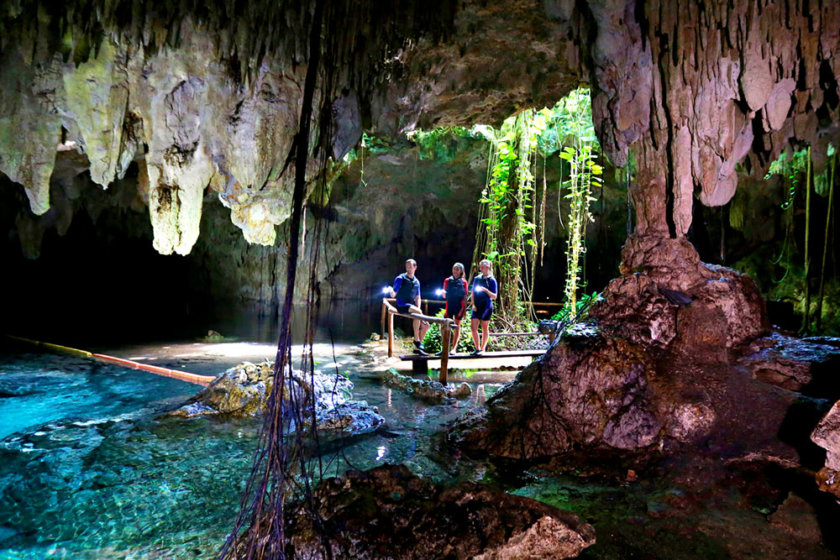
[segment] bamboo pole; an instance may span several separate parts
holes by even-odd
[[[440,371],[440,381],[443,385],[447,385],[447,375],[449,355],[450,345],[450,323],[448,321],[440,325],[442,341],[441,368]]]
[[[8,338],[31,344],[37,347],[42,347],[48,350],[74,356],[93,359],[132,369],[136,369],[162,376],[174,378],[182,381],[208,387],[217,377],[196,374],[143,363],[108,355],[96,353],[56,344],[8,335]]]

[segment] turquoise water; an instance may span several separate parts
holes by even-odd
[[[109,559],[212,558],[233,524],[261,425],[259,420],[181,419],[161,415],[200,390],[197,385],[79,358],[48,354],[25,353],[0,356],[0,559],[39,558]],[[454,474],[453,458],[436,455],[433,434],[444,424],[461,414],[465,407],[481,404],[476,399],[453,406],[428,406],[374,381],[350,346],[340,346],[333,362],[331,348],[323,346],[320,367],[348,374],[355,383],[354,397],[379,407],[388,424],[385,432],[351,440],[323,455],[327,475],[337,475],[350,468],[366,469],[382,463],[403,463],[424,476],[441,480]],[[112,353],[201,374],[218,373],[243,360],[255,361],[273,355],[272,345],[240,344],[178,344],[121,349]]]
[[[215,556],[233,524],[261,426],[260,420],[178,419],[164,414],[200,390],[197,385],[69,356],[32,353],[0,354],[0,560],[56,558],[79,559],[209,559]],[[378,407],[388,424],[383,431],[326,446],[321,457],[327,476],[338,475],[350,468],[367,469],[385,463],[401,463],[427,479],[444,482],[460,479],[482,480],[575,512],[595,526],[599,541],[581,556],[588,559],[639,558],[830,558],[835,556],[819,542],[817,520],[805,510],[789,525],[808,529],[795,531],[769,514],[781,499],[767,496],[767,507],[751,507],[738,484],[696,489],[649,472],[633,484],[609,475],[571,471],[566,475],[523,471],[507,473],[490,465],[468,460],[440,445],[440,428],[483,400],[500,387],[478,372],[470,375],[473,397],[453,405],[428,405],[377,383],[369,361],[353,345],[315,347],[318,368],[347,374],[355,385],[354,398]],[[273,344],[239,343],[215,344],[184,343],[115,349],[108,353],[201,374],[216,374],[242,361],[256,361],[273,356]],[[821,521],[836,528],[835,516]]]

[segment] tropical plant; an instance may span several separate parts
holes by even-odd
[[[558,202],[558,219],[568,232],[567,271],[564,294],[574,311],[577,294],[583,283],[582,277],[586,227],[593,219],[590,209],[593,189],[601,186],[600,150],[592,124],[590,95],[586,88],[572,92],[552,108],[537,111],[526,109],[506,119],[498,130],[486,125],[477,125],[468,130],[461,127],[448,127],[412,133],[411,140],[419,147],[421,157],[445,158],[452,148],[452,140],[462,137],[483,138],[488,141],[488,164],[485,186],[481,194],[473,264],[485,257],[493,262],[495,274],[499,282],[498,317],[509,328],[524,326],[526,319],[535,319],[533,308],[519,302],[531,302],[537,263],[542,263],[545,244],[545,222],[548,187],[545,170],[547,161],[554,159],[553,166],[561,169]],[[560,215],[560,199],[569,201],[570,214],[566,224]],[[540,180],[540,158],[542,158],[542,172]]]
[[[423,342],[425,350],[430,353],[436,353],[441,351],[442,347],[442,337],[439,323],[434,323],[430,325]],[[470,333],[470,327],[469,320],[464,320],[461,325],[462,332],[457,345],[455,352],[460,353],[471,353],[475,348]],[[445,313],[445,309],[441,309],[435,316],[443,319]]]
[[[583,294],[574,304],[574,311],[572,308],[571,303],[567,301],[560,310],[552,316],[552,320],[564,323],[571,323],[584,319],[587,315],[589,310],[594,303],[604,300],[598,292],[593,292],[590,294]]]

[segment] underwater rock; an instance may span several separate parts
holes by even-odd
[[[461,399],[469,397],[471,393],[471,389],[467,383],[462,383],[456,387],[451,385],[444,385],[437,381],[431,380],[421,380],[399,374],[392,368],[385,372],[383,379],[384,383],[391,387],[402,389],[412,396],[425,400],[435,402],[442,402],[454,399]]]
[[[337,558],[370,559],[386,558],[399,559],[454,558],[460,559],[572,558],[596,542],[594,528],[571,513],[562,511],[532,499],[492,490],[473,483],[465,483],[449,488],[431,485],[413,474],[404,466],[381,466],[367,472],[349,471],[342,477],[325,480],[315,491],[314,499],[323,528],[330,537],[331,555],[327,555],[321,539],[308,516],[300,513],[293,517],[287,530],[293,557],[304,559]]]
[[[186,404],[169,414],[176,416],[189,417],[222,414],[237,416],[254,416],[265,412],[273,384],[273,365],[270,361],[257,364],[245,362],[228,370]],[[385,419],[379,414],[376,407],[371,407],[364,401],[349,401],[353,383],[343,376],[315,372],[314,376],[305,378],[296,372],[292,377],[296,393],[294,397],[297,402],[309,403],[313,397],[317,424],[319,432],[335,432],[357,435],[373,432],[385,423]],[[291,391],[287,391],[285,395],[287,402],[291,401]]]
[[[820,489],[836,496],[840,502],[840,401],[837,401],[819,423],[811,435],[811,440],[818,445],[826,450],[826,458],[825,465],[817,474],[816,478]]]

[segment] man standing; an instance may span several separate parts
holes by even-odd
[[[393,286],[390,290],[390,297],[396,298],[396,305],[398,312],[402,314],[411,313],[422,314],[421,306],[420,283],[415,274],[418,265],[414,259],[408,259],[405,263],[406,272],[396,277]],[[415,352],[421,355],[426,355],[422,342],[429,327],[428,322],[413,318],[414,346]]]

